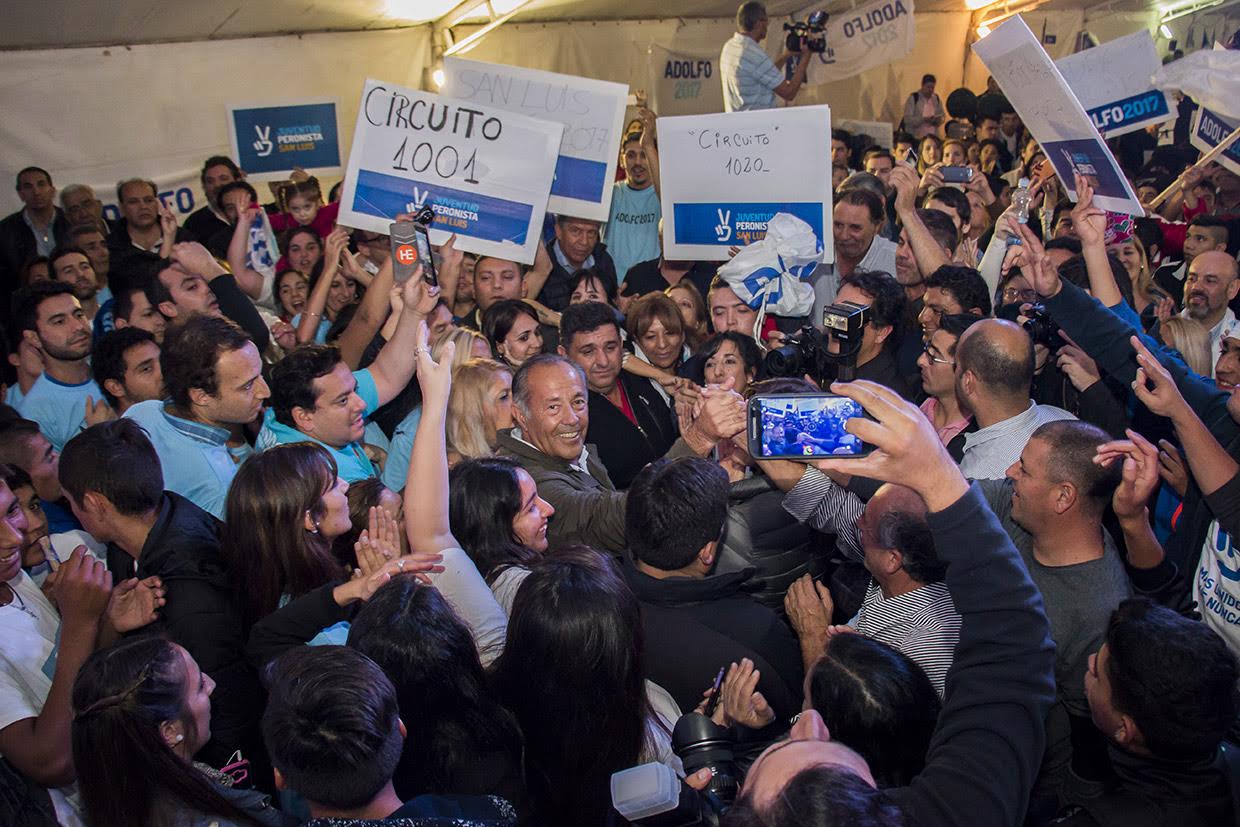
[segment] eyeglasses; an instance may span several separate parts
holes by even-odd
[[[932,363],[950,365],[956,365],[954,360],[941,357],[931,350],[931,346],[928,342],[923,344],[923,350]]]
[[[1009,304],[1017,301],[1033,303],[1037,301],[1038,295],[1036,290],[1030,289],[1021,290],[1009,287],[1003,290],[1001,294],[1004,303]]]

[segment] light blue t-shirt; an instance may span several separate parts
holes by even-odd
[[[21,389],[19,383],[15,383],[7,389],[5,403],[16,410],[20,412],[21,404],[25,397],[25,393]]]
[[[615,265],[618,281],[622,284],[629,268],[641,262],[659,258],[661,254],[658,231],[658,223],[661,217],[661,204],[653,185],[638,190],[621,181],[614,185],[608,220],[603,232],[603,237]]]
[[[335,460],[339,477],[350,483],[376,476],[375,469],[359,442],[350,443],[342,448],[335,448],[275,419],[274,410],[268,409],[265,414],[263,426],[256,440],[258,450],[265,450],[275,445],[303,442],[315,442],[327,449]],[[368,416],[379,407],[378,392],[370,369],[352,372],[357,384],[356,391],[366,406],[363,416]]]
[[[322,318],[317,327],[313,341],[318,344],[327,344],[327,336],[332,324],[326,318]],[[303,314],[298,314],[293,317],[290,323],[294,330],[298,329]]]
[[[413,442],[422,412],[420,405],[411,410],[394,431],[382,479],[384,486],[394,491],[400,491],[406,485]]]
[[[86,399],[89,395],[96,403],[103,399],[102,391],[93,379],[81,384],[71,385],[63,384],[51,378],[45,372],[34,383],[17,408],[18,412],[25,418],[38,423],[40,430],[58,452],[63,450],[65,444],[85,427],[85,411]]]
[[[223,519],[226,494],[238,468],[226,444],[230,434],[227,429],[178,417],[168,412],[166,401],[148,400],[130,407],[123,416],[140,424],[148,435],[159,457],[163,473],[165,489],[176,492],[219,519]]]

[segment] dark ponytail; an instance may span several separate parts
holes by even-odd
[[[164,639],[148,637],[126,640],[91,655],[80,669],[71,695],[75,716],[72,728],[72,751],[87,822],[92,827],[126,827],[172,821],[161,817],[160,810],[170,803],[176,811],[186,810],[257,825],[262,823],[221,795],[214,783],[171,750],[159,733],[164,721],[181,720],[189,724],[184,710],[186,671],[178,646]]]

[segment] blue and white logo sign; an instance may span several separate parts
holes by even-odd
[[[444,62],[445,81],[442,92],[481,107],[495,108],[561,124],[563,129],[548,208],[553,213],[601,221],[607,220],[615,175],[628,92],[627,85],[530,69],[449,57]]]
[[[765,237],[769,220],[777,213],[789,213],[806,222],[824,245],[823,261],[834,261],[831,227],[832,203],[830,156],[830,111],[828,106],[807,106],[766,110],[661,118],[657,119],[665,256],[673,260],[728,260],[730,248],[748,245]]]
[[[527,117],[497,108],[368,80],[364,86],[342,195],[339,224],[386,234],[395,216],[429,205],[436,216],[430,230],[432,244],[443,244],[452,233],[457,235],[456,249],[532,264],[553,178],[563,129],[562,124]]]
[[[1206,153],[1216,147],[1238,127],[1240,123],[1225,119],[1214,111],[1201,107],[1195,114],[1193,127],[1190,134],[1190,141],[1193,146]],[[1232,144],[1215,159],[1232,172],[1240,176],[1240,141]]]
[[[340,174],[341,165],[336,105],[334,101],[301,101],[269,106],[229,106],[230,138],[234,157],[251,181],[284,180],[296,166],[313,173]]]
[[[1151,77],[1162,66],[1153,41],[1148,31],[1142,30],[1058,60],[1056,66],[1102,136],[1108,138],[1132,132],[1173,117],[1173,106],[1168,94],[1153,87]]]

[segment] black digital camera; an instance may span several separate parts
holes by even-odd
[[[783,24],[783,29],[787,32],[785,45],[788,51],[792,52],[825,53],[827,48],[826,37],[826,26],[830,15],[825,11],[819,10],[811,13],[805,21],[797,21]]]
[[[1053,351],[1065,345],[1065,340],[1059,335],[1060,327],[1052,318],[1042,303],[1035,303],[1025,313],[1026,320],[1023,324],[1024,330],[1029,334],[1033,344],[1041,344]]]
[[[769,352],[764,359],[764,368],[769,377],[799,377],[808,374],[820,380],[828,374],[828,364],[837,365],[836,377],[841,381],[850,381],[850,371],[856,367],[856,357],[859,350],[864,327],[869,322],[869,308],[850,302],[842,302],[823,308],[823,332],[811,325],[805,325],[796,333],[786,338],[783,346]],[[828,340],[833,338],[839,343],[839,352],[832,354],[827,347]]]

